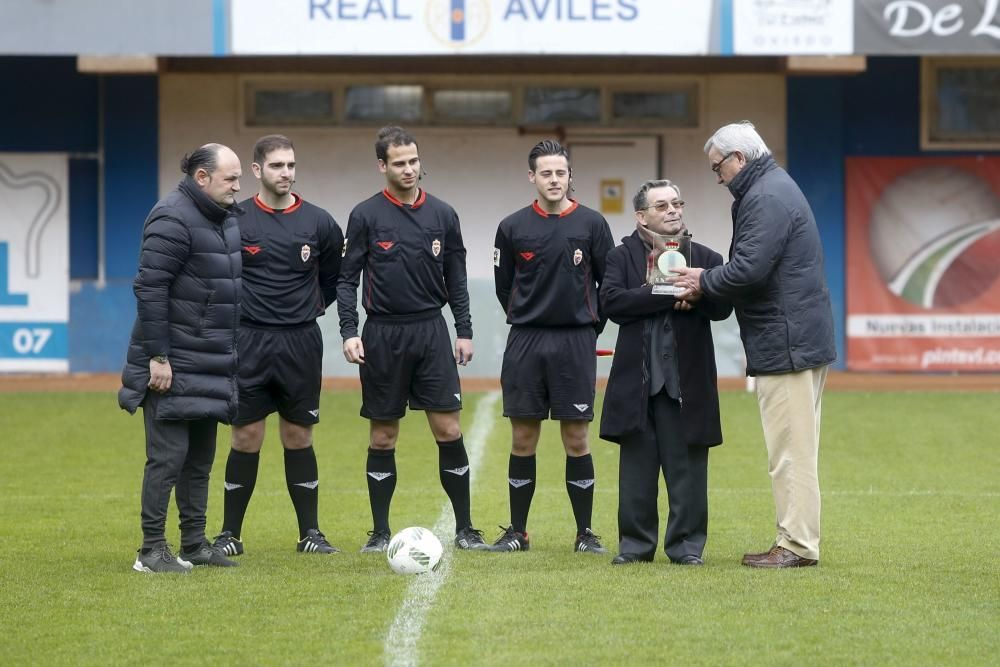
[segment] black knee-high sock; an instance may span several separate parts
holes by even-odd
[[[228,457],[225,474],[224,515],[222,530],[230,532],[236,538],[240,537],[245,514],[254,490],[258,473],[260,453],[246,453],[231,449]]]
[[[369,448],[366,466],[366,473],[374,530],[378,532],[390,532],[389,525],[389,510],[397,479],[396,470],[395,449],[383,450]]]
[[[524,457],[511,454],[509,460],[508,476],[512,527],[515,531],[526,533],[526,525],[535,487],[536,471],[536,455]]]
[[[297,516],[300,540],[304,538],[308,529],[318,529],[318,467],[314,449],[311,445],[303,449],[284,449],[284,457],[286,484]]]
[[[566,463],[566,485],[577,526],[578,535],[583,533],[591,525],[595,479],[595,472],[592,455],[588,453],[584,456],[576,457],[567,456]]]
[[[441,484],[452,504],[455,517],[456,532],[472,525],[471,518],[470,482],[469,462],[462,435],[456,440],[449,442],[437,442],[439,449],[439,468]]]

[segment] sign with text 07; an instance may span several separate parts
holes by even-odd
[[[67,159],[65,155],[0,153],[0,258],[0,372],[65,372],[69,371],[68,352],[68,313],[69,307],[68,252]]]

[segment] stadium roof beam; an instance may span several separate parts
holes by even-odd
[[[77,55],[77,72],[84,74],[156,74],[159,70],[159,59],[153,55]]]
[[[865,72],[867,67],[867,58],[863,55],[849,55],[845,56],[787,56],[786,61],[786,72],[791,75],[805,75],[828,74],[832,75],[851,74],[859,74]]]

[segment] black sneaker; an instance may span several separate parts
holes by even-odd
[[[226,557],[222,550],[205,541],[193,550],[182,549],[180,557],[194,566],[201,566],[205,565],[223,567],[233,567],[238,565],[238,563]]]
[[[361,553],[379,553],[387,551],[391,537],[389,531],[368,531],[369,538],[365,545],[360,549]]]
[[[212,546],[221,550],[224,555],[231,557],[244,554],[244,547],[242,542],[238,538],[234,537],[230,531],[224,531],[215,537]]]
[[[166,542],[161,542],[154,545],[148,554],[142,554],[141,549],[137,552],[137,556],[132,568],[136,571],[146,573],[164,573],[187,574],[192,569],[192,564],[174,555]]]
[[[506,528],[499,526],[505,532],[494,542],[489,551],[500,552],[527,551],[531,547],[527,533],[517,532],[510,525]]]
[[[490,550],[490,546],[486,544],[482,536],[482,531],[477,530],[470,526],[468,526],[457,532],[455,540],[455,544],[459,549],[468,550]]]
[[[610,552],[600,543],[600,537],[592,532],[588,527],[583,534],[577,536],[575,543],[574,552],[581,553],[606,554]]]
[[[305,553],[324,553],[326,554],[339,553],[340,550],[328,542],[323,533],[317,529],[309,529],[306,533],[306,537],[297,543],[297,551]]]

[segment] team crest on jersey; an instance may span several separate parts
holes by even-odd
[[[390,249],[394,246],[394,241],[377,241],[376,244],[381,248],[386,251]]]
[[[583,259],[583,254],[581,249],[575,249],[573,256],[573,262],[575,266],[580,265]]]
[[[433,254],[436,258],[440,254],[441,250],[441,244],[440,240],[436,239],[432,242],[431,248]]]
[[[300,253],[300,256],[303,263],[308,262],[311,255],[311,247],[307,244],[302,246]]]

